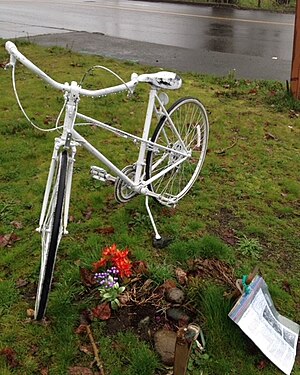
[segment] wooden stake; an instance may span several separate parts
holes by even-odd
[[[292,62],[291,77],[290,84],[291,92],[294,98],[299,99],[300,99],[300,0],[297,0],[296,3],[295,21],[294,28],[294,34],[293,49]]]
[[[174,371],[174,375],[185,375],[187,370],[188,363],[192,346],[193,341],[197,339],[200,331],[200,328],[194,324],[190,324],[187,328],[180,328],[177,333],[177,336],[175,348]]]

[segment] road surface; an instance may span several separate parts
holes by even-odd
[[[123,0],[51,0],[34,1],[24,0],[6,1],[0,0],[0,37],[7,39],[26,37],[41,44],[65,46],[84,53],[93,53],[118,58],[137,61],[151,65],[156,65],[164,68],[224,75],[235,69],[237,77],[287,80],[290,76],[294,16],[290,14],[285,15],[260,11],[245,11],[228,8],[217,8],[191,5]]]

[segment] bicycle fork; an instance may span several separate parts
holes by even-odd
[[[59,156],[61,153],[61,149],[65,143],[61,138],[56,139],[48,175],[43,201],[42,208],[39,221],[39,227],[35,230],[41,233],[45,219],[48,213],[47,210],[51,204],[50,200],[53,199],[53,192],[57,193],[58,176],[56,176],[55,171],[58,170]],[[75,160],[76,150],[76,146],[72,141],[70,147],[71,151],[68,155],[67,168],[66,181],[64,202],[63,211],[63,216],[62,220],[63,230],[62,234],[68,234],[67,228],[71,189],[72,183],[73,169]]]

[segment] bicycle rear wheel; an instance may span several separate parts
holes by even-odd
[[[42,248],[41,265],[37,293],[35,307],[35,319],[40,320],[43,318],[46,310],[53,274],[58,246],[63,232],[62,216],[65,191],[66,178],[68,158],[67,151],[64,151],[58,155],[55,167],[52,190],[48,204],[44,221],[41,229],[42,241]]]
[[[175,205],[190,189],[196,180],[201,170],[205,158],[207,147],[209,131],[208,117],[205,109],[201,102],[194,98],[189,97],[182,98],[175,102],[168,111],[170,121],[165,115],[161,118],[150,141],[154,142],[178,152],[184,152],[184,148],[177,135],[172,128],[170,120],[174,124],[189,155],[187,159],[149,184],[147,188],[160,195],[155,200],[164,205]],[[154,146],[149,149],[146,158],[146,179],[148,180],[175,163],[184,157],[171,151],[158,149]]]

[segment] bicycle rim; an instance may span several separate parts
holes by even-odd
[[[168,205],[175,205],[190,189],[196,180],[201,170],[205,157],[207,148],[209,129],[207,114],[204,107],[198,99],[188,97],[180,99],[172,105],[168,112],[170,120],[165,116],[161,118],[152,136],[151,141],[170,148],[175,151],[184,152],[184,147],[189,154],[188,158],[170,171],[148,185],[149,189],[160,196],[156,198],[161,204]],[[148,151],[146,159],[146,179],[153,177],[166,168],[178,162],[183,157],[171,151],[161,150],[154,147]],[[172,128],[171,121],[175,126],[184,144],[183,147],[176,133]]]
[[[59,156],[56,166],[56,172],[53,180],[54,182],[48,205],[44,222],[42,226],[41,235],[42,233],[42,246],[41,265],[37,292],[35,308],[35,319],[40,320],[43,318],[46,310],[52,280],[56,257],[57,250],[63,231],[62,216],[67,167],[67,151],[63,151]]]

